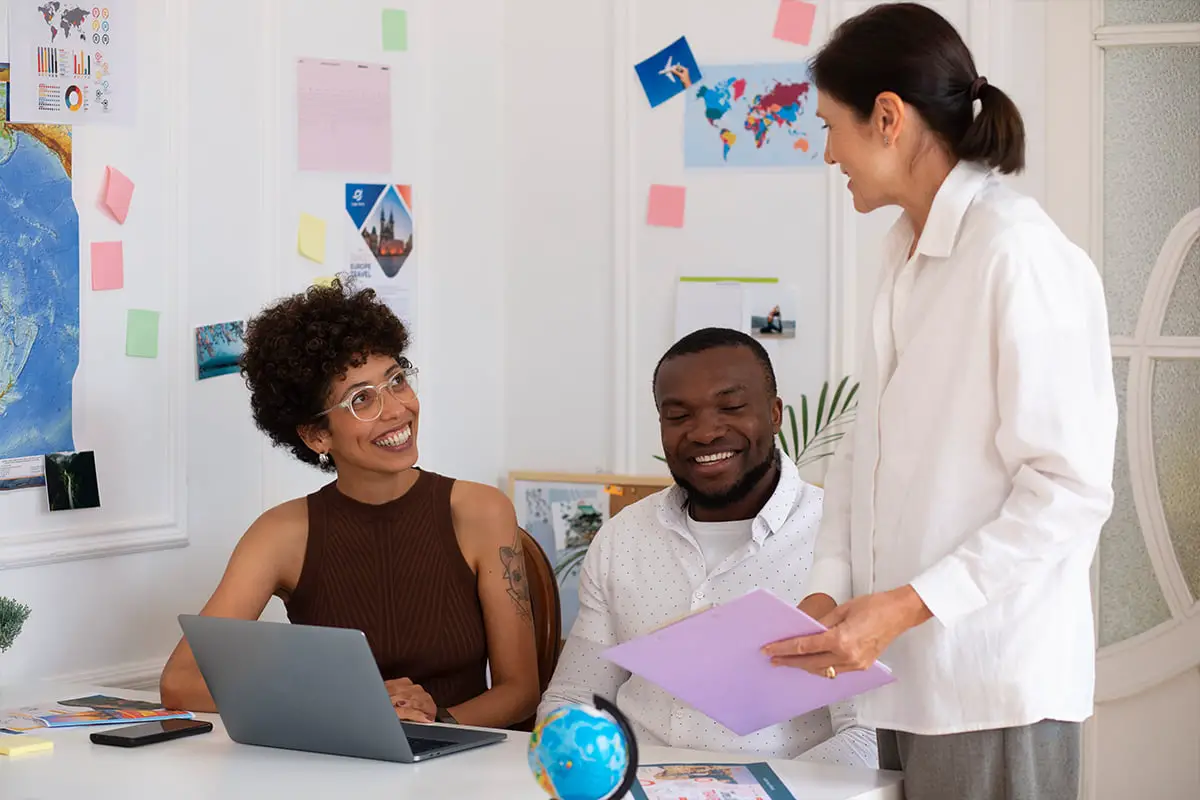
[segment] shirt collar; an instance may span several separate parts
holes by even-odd
[[[963,219],[969,206],[991,176],[991,170],[984,165],[964,160],[960,160],[948,175],[935,195],[922,235],[917,245],[916,252],[929,257],[946,258],[953,251]],[[910,217],[905,212],[897,222],[897,229],[903,229],[906,239],[910,242],[913,228]]]
[[[780,456],[780,475],[775,490],[756,516],[752,528],[754,541],[761,545],[768,536],[779,532],[790,516],[803,489],[803,483],[795,463],[776,446],[776,451]],[[680,533],[687,533],[687,516],[686,496],[682,488],[675,484],[662,494],[658,511],[658,521],[665,527]]]

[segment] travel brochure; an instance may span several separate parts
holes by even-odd
[[[747,764],[664,764],[639,766],[637,773],[638,780],[632,788],[631,795],[638,800],[795,800],[794,796],[767,763],[751,763]]]
[[[94,695],[61,701],[55,704],[32,706],[0,711],[0,732],[21,733],[39,729],[129,723],[171,719],[192,719],[193,713],[167,709],[156,703],[124,699],[105,695]]]

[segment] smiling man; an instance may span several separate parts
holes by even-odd
[[[564,702],[589,703],[594,693],[613,701],[628,716],[642,745],[657,745],[876,767],[875,732],[855,726],[852,703],[837,704],[743,737],[601,657],[605,649],[640,636],[710,604],[726,602],[761,586],[794,603],[803,598],[821,512],[822,490],[802,481],[793,462],[782,457],[775,443],[783,412],[768,354],[755,339],[735,330],[711,328],[693,332],[676,343],[661,359],[652,380],[665,458],[676,485],[625,508],[600,530],[589,550],[580,573],[580,611],[539,711],[542,717]]]

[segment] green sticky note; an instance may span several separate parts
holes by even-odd
[[[382,27],[383,49],[387,51],[406,51],[408,43],[407,38],[407,15],[405,10],[393,9],[383,9],[382,14]]]
[[[129,309],[127,315],[126,355],[131,357],[156,358],[158,354],[158,342],[159,312],[150,310],[134,309]]]
[[[302,212],[300,219],[298,237],[298,250],[301,255],[315,262],[323,263],[325,259],[326,247],[326,224],[324,220]]]

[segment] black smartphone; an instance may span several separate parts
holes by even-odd
[[[124,747],[135,747],[209,732],[213,730],[212,722],[190,719],[171,719],[120,727],[109,731],[92,733],[90,737],[92,743]]]

